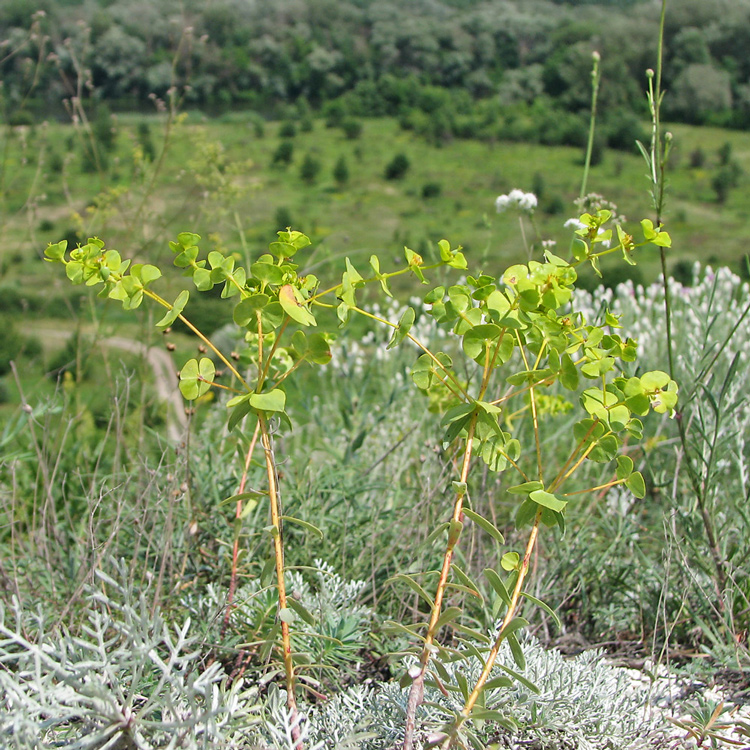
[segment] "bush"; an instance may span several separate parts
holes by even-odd
[[[281,125],[279,133],[280,138],[289,139],[296,137],[296,125],[292,122],[286,122]]]
[[[689,157],[690,168],[700,168],[704,166],[705,162],[705,153],[702,148],[699,146],[692,150]]]
[[[290,209],[285,206],[281,206],[275,211],[274,223],[276,228],[286,228],[293,225],[293,221]]]
[[[636,141],[647,142],[648,138],[648,133],[646,133],[639,119],[635,114],[626,112],[618,112],[618,115],[611,120],[604,128],[607,146],[613,149],[628,152],[633,152],[637,150]]]
[[[386,167],[385,172],[385,178],[388,180],[393,180],[402,179],[410,167],[410,162],[407,156],[402,151],[401,153],[396,154]]]
[[[428,199],[432,198],[439,197],[442,191],[442,187],[440,183],[434,182],[428,182],[423,185],[421,192],[422,198]]]
[[[341,127],[347,139],[352,140],[358,139],[361,135],[363,130],[363,126],[361,121],[354,118],[347,118],[341,122]]]
[[[333,176],[336,182],[340,186],[346,184],[349,179],[349,170],[346,158],[342,154],[337,161],[334,167]]]
[[[730,190],[737,187],[741,173],[741,169],[736,161],[732,161],[728,164],[720,167],[712,179],[712,187],[716,195],[716,199],[719,204],[724,204],[728,198]]]
[[[272,157],[272,165],[288,166],[292,161],[294,149],[293,143],[289,140],[286,140],[281,142]]]
[[[8,119],[8,124],[12,127],[32,127],[35,123],[35,119],[31,112],[24,110],[18,110],[11,114]]]
[[[144,158],[148,161],[153,161],[156,153],[152,138],[151,128],[148,122],[140,122],[137,127],[137,140],[142,149]]]
[[[311,184],[315,182],[321,169],[321,162],[310,154],[306,154],[300,168],[300,177],[303,182]]]
[[[684,286],[689,287],[693,286],[694,280],[693,267],[693,263],[687,260],[679,260],[671,267],[671,277]]]
[[[24,348],[25,343],[25,339],[17,330],[11,318],[3,316],[0,320],[0,327],[2,327],[3,335],[0,339],[0,376],[7,374],[10,370],[10,362],[18,358]]]
[[[566,201],[559,195],[555,195],[548,198],[543,202],[542,207],[543,212],[548,215],[559,215],[564,213],[566,208]]]
[[[722,144],[717,151],[717,155],[721,166],[729,166],[732,160],[732,147],[731,143],[727,141]]]

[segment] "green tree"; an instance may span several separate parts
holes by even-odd
[[[291,163],[293,157],[294,147],[292,141],[288,140],[284,140],[278,146],[272,157],[272,165],[274,166],[279,165],[285,167]]]
[[[732,94],[729,73],[710,64],[691,64],[686,66],[674,82],[669,97],[665,99],[666,114],[684,121],[699,124],[704,122],[711,112],[722,112],[732,108]]]
[[[341,154],[334,167],[333,172],[333,176],[336,182],[340,186],[345,185],[348,181],[350,176],[347,161],[345,157]]]
[[[407,156],[402,151],[401,153],[396,154],[386,167],[385,172],[385,178],[388,180],[393,180],[402,179],[410,168],[410,162]]]
[[[321,170],[321,162],[309,153],[305,155],[305,156],[300,168],[300,177],[303,182],[311,184],[315,182]]]

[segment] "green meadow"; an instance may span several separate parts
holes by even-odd
[[[475,257],[499,264],[523,258],[544,239],[555,239],[564,248],[571,235],[562,223],[576,213],[572,202],[579,196],[582,154],[579,149],[504,142],[487,143],[456,138],[436,147],[404,130],[392,119],[364,120],[360,136],[349,140],[341,129],[315,119],[308,133],[296,126],[293,138],[281,138],[280,131],[289,124],[266,123],[238,114],[212,121],[192,112],[170,126],[163,161],[160,156],[167,127],[160,120],[121,115],[115,118],[116,140],[105,169],[85,171],[82,156],[87,136],[59,123],[8,131],[4,137],[2,283],[32,292],[46,272],[40,260],[45,244],[66,237],[73,244],[95,234],[122,250],[163,258],[167,238],[186,228],[231,251],[257,253],[287,224],[309,233],[316,249],[309,262],[320,274],[330,259],[366,260],[375,250],[400,255],[405,244],[428,257],[441,237],[461,245]],[[676,125],[668,127],[674,135],[665,221],[674,241],[669,265],[695,261],[742,268],[748,213],[744,175],[750,172],[750,136],[744,132]],[[635,150],[631,153],[608,150],[591,170],[587,191],[600,193],[630,219],[649,201],[645,162]],[[518,215],[494,213],[494,198],[515,188],[538,193],[539,207],[531,221],[524,219],[527,248],[519,240]],[[720,150],[728,145],[739,172],[738,182],[720,202],[712,184],[720,167]],[[153,161],[138,161],[137,122],[147,122],[154,153]],[[652,281],[659,271],[655,255],[646,251],[639,259],[638,280]],[[385,179],[386,166],[401,152],[410,164],[402,178]],[[293,147],[289,163],[274,162],[274,155],[285,140]],[[340,159],[345,163],[347,178],[337,181],[333,174]],[[301,175],[306,158],[314,164],[309,173]],[[612,258],[613,278],[623,270]]]

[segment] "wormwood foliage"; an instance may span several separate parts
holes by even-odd
[[[229,429],[255,427],[250,454],[259,436],[268,476],[266,490],[234,495],[227,501],[236,504],[235,546],[242,521],[267,495],[272,519],[268,528],[273,550],[260,579],[265,587],[276,574],[278,654],[283,663],[290,737],[301,748],[306,734],[295,704],[299,675],[309,661],[300,652],[295,623],[315,621],[315,614],[286,592],[282,523],[301,524],[309,533],[322,534],[310,523],[282,515],[270,420],[291,426],[287,413],[285,382],[302,364],[323,365],[330,360],[331,325],[344,325],[356,314],[392,329],[389,349],[408,341],[422,351],[411,372],[414,383],[442,415],[443,449],[456,460],[450,513],[431,539],[444,541],[444,555],[437,579],[398,573],[393,582],[408,587],[425,604],[425,621],[389,624],[413,643],[413,659],[402,684],[409,687],[403,731],[403,750],[413,747],[418,708],[424,703],[425,685],[454,696],[426,741],[445,748],[455,743],[484,747],[475,730],[485,722],[513,726],[506,713],[486,704],[487,691],[523,684],[531,691],[537,688],[522,675],[526,662],[518,634],[529,623],[521,614],[525,601],[550,611],[546,605],[524,590],[530,559],[541,527],[555,527],[564,533],[566,507],[584,492],[623,485],[641,499],[645,494],[645,481],[623,449],[642,438],[642,418],[651,412],[673,414],[677,399],[677,384],[661,371],[637,374],[637,342],[621,333],[621,319],[605,310],[602,320],[589,320],[572,304],[578,265],[589,262],[597,272],[600,256],[619,251],[629,263],[637,247],[649,244],[669,246],[669,234],[644,219],[639,241],[617,224],[615,248],[605,246],[614,237],[609,210],[581,216],[568,261],[546,250],[542,259],[512,266],[499,275],[470,267],[465,254],[442,239],[431,263],[407,247],[402,268],[385,273],[377,256],[372,256],[366,276],[347,259],[339,282],[324,290],[315,276],[301,274],[295,258],[311,244],[305,234],[287,229],[246,269],[232,256],[214,250],[202,258],[197,235],[183,231],[171,245],[175,263],[201,292],[222,284],[221,297],[232,300],[234,322],[244,333],[245,346],[236,365],[185,317],[190,295],[185,289],[170,303],[151,289],[163,272],[151,264],[131,264],[97,238],[69,251],[64,240],[45,250],[48,261],[62,263],[72,283],[101,287],[100,294],[135,310],[147,297],[167,310],[157,326],[166,328],[179,318],[212,350],[212,356],[189,360],[180,372],[180,390],[187,400],[199,399],[213,387],[228,390]],[[443,350],[433,350],[415,336],[416,309],[405,305],[396,323],[361,307],[356,297],[366,284],[378,284],[385,295],[392,296],[391,279],[407,273],[430,288],[424,298],[428,313],[447,333]],[[472,471],[477,464],[492,472],[512,472],[517,479],[508,491],[515,502],[515,524],[529,533],[525,549],[505,551],[503,535],[478,509],[494,498],[472,498]],[[563,397],[549,390],[557,384],[578,402],[579,416],[569,435],[565,461],[548,455],[540,437],[540,423]],[[454,563],[454,554],[469,523],[490,536],[500,551],[498,566],[484,570],[484,581],[476,581]],[[470,626],[462,607],[452,603],[457,593],[487,602],[496,624],[488,634]],[[577,471],[586,461],[610,466],[610,480],[596,487],[578,486]],[[447,268],[466,274],[460,283],[431,285],[428,278],[434,272],[445,278]],[[230,386],[217,382],[216,359],[233,375]],[[516,667],[496,662],[504,642],[508,646]],[[455,666],[468,659],[478,660],[479,669],[468,673]]]
[[[243,745],[252,727],[260,723],[261,700],[256,687],[243,687],[241,680],[231,684],[218,663],[204,667],[197,638],[190,634],[190,619],[171,627],[158,611],[154,612],[144,596],[127,584],[127,566],[113,562],[115,578],[99,570],[97,585],[90,587],[84,638],[54,627],[54,613],[24,610],[15,598],[7,606],[0,602],[0,747],[23,750],[40,747],[97,748],[235,748]]]

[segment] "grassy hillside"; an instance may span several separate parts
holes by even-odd
[[[192,114],[170,128],[166,152],[160,160],[165,124],[148,120],[155,161],[143,161],[136,117],[117,117],[114,152],[100,155],[106,170],[85,171],[86,138],[61,125],[12,130],[5,135],[1,284],[28,292],[36,289],[47,271],[39,259],[46,243],[66,236],[71,243],[95,234],[121,249],[154,260],[163,255],[169,238],[186,228],[199,232],[208,242],[242,252],[257,253],[288,223],[309,233],[317,248],[310,262],[324,276],[326,259],[348,255],[354,260],[385,249],[399,256],[404,243],[424,254],[442,237],[498,264],[527,256],[516,215],[495,215],[494,197],[515,187],[537,192],[540,205],[532,223],[524,222],[527,245],[540,249],[540,239],[556,239],[563,248],[570,237],[562,223],[576,212],[573,203],[580,189],[581,153],[576,149],[501,142],[490,144],[455,139],[438,147],[418,139],[389,119],[364,121],[360,137],[349,140],[339,128],[325,128],[323,121],[314,121],[310,132],[298,131],[291,139],[279,136],[286,124],[259,124],[248,116],[237,115],[216,121]],[[666,219],[675,242],[671,261],[721,262],[739,268],[744,251],[748,211],[741,187],[731,188],[721,204],[712,185],[720,169],[719,150],[729,144],[729,158],[737,167],[740,187],[750,169],[750,135],[716,129],[676,126]],[[607,151],[591,172],[588,189],[616,203],[625,217],[637,218],[648,201],[644,162],[638,154]],[[385,179],[386,165],[401,152],[410,165],[401,179]],[[646,253],[639,260],[644,280],[653,279],[658,271],[654,253]],[[272,163],[279,147],[286,140],[292,147],[290,164]],[[333,178],[338,160],[343,160],[349,179]],[[300,175],[307,158],[309,171]]]

